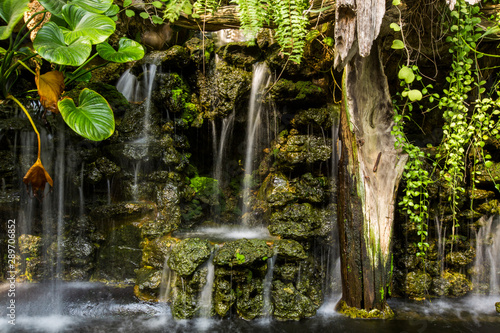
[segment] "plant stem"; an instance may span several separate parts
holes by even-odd
[[[12,100],[18,104],[24,112],[29,120],[37,136],[38,146],[38,153],[37,158],[40,159],[41,149],[41,142],[40,135],[34,123],[34,122],[29,113],[19,100],[18,100],[13,96],[9,94],[8,96],[7,94],[7,98]]]
[[[24,61],[18,60],[18,63],[25,67],[28,70],[34,75],[36,75],[36,73],[23,62]]]
[[[66,83],[65,81],[65,85],[67,85],[74,81],[75,80],[89,72],[107,65],[110,62],[108,61],[100,65],[94,67],[81,73],[67,81]]]

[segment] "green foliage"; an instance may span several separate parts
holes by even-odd
[[[447,42],[451,43],[450,51],[453,55],[452,69],[446,80],[449,84],[448,88],[443,91],[444,95],[439,102],[439,107],[444,110],[443,115],[445,122],[443,129],[443,141],[441,145],[441,154],[445,160],[440,176],[446,181],[451,191],[448,200],[451,204],[454,226],[451,236],[455,236],[455,229],[458,225],[457,214],[457,201],[465,193],[466,153],[470,144],[475,141],[478,133],[476,124],[469,116],[469,95],[477,82],[475,82],[476,76],[474,75],[476,64],[471,51],[467,44],[474,48],[481,35],[475,32],[474,26],[482,20],[473,16],[479,12],[479,6],[469,6],[463,1],[458,1],[454,9],[451,13],[452,23],[450,30],[453,34],[447,37]],[[482,112],[482,108],[473,108],[477,112]],[[472,119],[477,119],[474,115]]]
[[[429,246],[426,240],[428,233],[427,218],[428,220],[428,201],[429,195],[427,187],[432,182],[430,173],[425,168],[424,160],[426,156],[420,148],[409,141],[404,132],[405,123],[411,121],[411,112],[413,111],[414,103],[422,99],[422,94],[421,90],[411,88],[410,84],[415,82],[421,83],[422,78],[418,73],[418,66],[409,67],[404,65],[400,70],[398,74],[401,84],[404,88],[403,92],[397,95],[403,103],[399,104],[396,98],[393,102],[395,114],[394,119],[395,125],[390,133],[396,137],[395,147],[402,150],[402,152],[408,155],[408,161],[405,166],[403,177],[406,183],[403,198],[398,204],[407,215],[410,222],[415,225],[420,240],[416,245],[418,249],[417,256],[421,257],[425,256],[425,252]],[[425,93],[433,86],[427,85],[422,89]],[[419,96],[418,100],[411,95],[416,92]]]
[[[23,16],[24,12],[28,10],[27,6],[28,2],[27,0],[3,0],[0,6],[0,18],[4,20],[8,24],[5,26],[0,26],[0,40],[8,39],[11,34],[14,28]]]
[[[246,259],[244,255],[239,253],[240,252],[236,252],[236,257],[237,263],[241,265],[242,264],[244,263]]]
[[[106,99],[97,93],[87,88],[81,91],[79,98],[79,106],[77,107],[71,98],[65,98],[57,103],[61,114],[65,122],[78,134],[90,140],[96,141],[100,141],[109,137],[113,134],[115,127],[113,112]]]
[[[443,140],[432,164],[435,169],[440,168],[439,177],[446,183],[449,194],[448,200],[451,208],[453,225],[451,240],[460,239],[455,230],[458,226],[458,201],[466,192],[465,188],[468,165],[471,165],[470,182],[473,191],[477,182],[476,177],[482,172],[491,173],[489,169],[493,165],[492,158],[484,149],[487,140],[491,138],[500,139],[500,100],[483,96],[488,93],[484,86],[486,81],[482,79],[477,60],[486,55],[476,50],[478,44],[483,37],[490,35],[488,31],[484,33],[481,29],[475,27],[482,21],[478,16],[480,6],[471,6],[460,0],[450,14],[451,20],[449,27],[450,34],[446,40],[451,46],[449,51],[453,56],[451,70],[446,79],[447,85],[441,96],[435,93],[429,94],[428,90],[434,87],[428,85],[416,90],[412,85],[422,80],[417,66],[402,66],[398,74],[403,90],[399,95],[404,104],[398,104],[398,100],[394,99],[395,115],[395,125],[392,132],[396,137],[396,147],[401,148],[409,157],[403,177],[407,181],[403,199],[399,204],[407,214],[410,221],[415,223],[420,240],[417,245],[418,249],[417,256],[423,256],[428,245],[425,240],[427,235],[428,201],[427,187],[430,183],[430,172],[425,169],[422,162],[426,157],[421,149],[408,142],[403,130],[405,122],[411,121],[411,113],[414,104],[423,99],[427,99],[430,104],[435,103],[443,112]],[[403,25],[390,25],[395,31]],[[496,188],[500,190],[500,184],[495,184]],[[492,90],[497,91],[495,86]]]
[[[278,26],[276,29],[276,37],[281,47],[281,50],[284,55],[288,56],[290,60],[296,63],[300,63],[306,42],[305,39],[307,33],[306,29],[308,21],[305,15],[306,10],[309,6],[309,2],[304,0],[271,0],[269,3],[269,7],[271,11],[272,19]]]
[[[76,66],[82,65],[89,57],[92,49],[91,45],[92,45],[91,41],[85,38],[78,38],[70,43],[66,43],[63,32],[59,26],[52,22],[47,22],[39,31],[36,38],[33,42],[33,46],[39,55],[50,62],[61,65]]]
[[[122,37],[119,42],[118,51],[116,51],[106,42],[97,45],[96,49],[99,55],[102,58],[108,61],[119,63],[129,62],[137,60],[142,59],[144,55],[144,50],[140,44],[132,40],[125,37]]]
[[[241,27],[245,35],[253,39],[254,39],[257,34],[263,26],[264,24],[269,22],[269,17],[268,12],[266,7],[267,3],[261,0],[232,0],[233,3],[237,4],[240,17]]]

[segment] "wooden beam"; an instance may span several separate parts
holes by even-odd
[[[204,28],[205,31],[215,31],[223,29],[236,29],[240,27],[240,21],[236,6],[232,5],[233,6],[222,6],[213,14],[201,15],[200,18],[195,19],[184,14],[172,25],[188,29],[202,30]],[[335,15],[335,0],[315,0],[309,10],[310,10],[307,15],[310,27],[327,22],[334,21]],[[275,28],[278,26],[273,22],[269,23],[271,24],[263,26],[266,28]],[[324,8],[324,11],[318,12],[319,8]]]

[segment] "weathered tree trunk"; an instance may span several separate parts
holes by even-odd
[[[342,107],[340,135],[342,143],[342,151],[339,168],[339,183],[338,214],[341,255],[342,287],[342,305],[368,310],[376,309],[383,310],[387,309],[386,300],[391,264],[391,240],[393,224],[395,199],[397,188],[406,160],[406,156],[401,156],[394,147],[395,138],[390,134],[393,126],[393,111],[386,77],[384,73],[377,44],[375,43],[369,55],[365,57],[356,54],[347,64],[344,70]],[[375,312],[382,317],[390,315],[390,310],[385,313]]]

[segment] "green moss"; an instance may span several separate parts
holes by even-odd
[[[211,246],[207,240],[202,240],[198,238],[189,238],[181,241],[172,249],[171,254],[168,260],[168,264],[170,268],[182,276],[187,276],[193,274],[197,267],[209,258],[212,250]]]
[[[272,256],[272,252],[265,240],[253,239],[249,240],[245,239],[238,240],[226,243],[217,253],[214,258],[214,264],[218,265],[237,266],[251,266],[255,261],[259,265],[263,265],[266,263],[261,259],[264,257],[268,257]]]
[[[344,300],[341,300],[337,306],[336,310],[340,313],[351,318],[380,319],[389,319],[394,317],[394,313],[387,304],[385,304],[383,310],[375,309],[370,310],[360,309],[353,307],[348,306]]]

